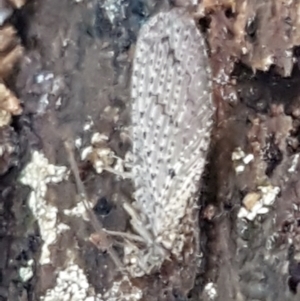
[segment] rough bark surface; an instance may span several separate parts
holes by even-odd
[[[123,160],[131,145],[127,128],[130,124],[129,88],[134,47],[140,26],[153,14],[170,6],[167,2],[130,0],[126,1],[97,1],[43,0],[29,1],[24,7],[20,1],[12,1],[14,12],[7,15],[7,20],[0,32],[0,75],[3,81],[0,91],[0,207],[0,300],[18,301],[62,300],[111,300],[185,300],[178,289],[169,287],[170,266],[166,265],[161,272],[145,279],[129,280],[120,273],[107,252],[101,251],[88,240],[94,230],[78,200],[74,177],[67,171],[69,165],[62,139],[72,138],[76,145],[76,159],[93,211],[106,229],[123,232],[128,230],[129,219],[122,206],[122,200],[129,198],[133,191],[131,183],[104,170],[107,166],[124,172]],[[300,222],[299,159],[300,93],[298,7],[297,1],[233,1],[205,1],[190,9],[206,37],[214,79],[214,97],[217,113],[208,161],[199,198],[200,212],[200,240],[201,256],[194,287],[186,298],[190,300],[273,300],[299,300],[300,264],[299,226]],[[122,240],[116,237],[112,247],[122,257]],[[13,68],[22,56],[18,70]]]

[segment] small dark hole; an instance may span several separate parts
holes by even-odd
[[[39,236],[35,236],[31,235],[30,237],[29,235],[28,243],[28,247],[30,251],[34,253],[37,252],[38,249],[40,244],[40,238]]]
[[[254,17],[254,19],[249,19],[246,26],[246,32],[249,38],[251,38],[253,40],[255,38],[257,29],[257,21]]]
[[[192,292],[190,292],[187,294],[187,298],[190,299],[192,298]]]
[[[295,46],[297,47],[294,47],[293,52],[294,52],[294,56],[299,57],[300,57],[300,47],[299,46]]]
[[[146,17],[148,14],[145,7],[145,4],[141,0],[139,1],[131,1],[129,2],[131,7],[131,12],[136,15],[137,15],[142,18]]]
[[[16,260],[19,261],[28,261],[29,259],[26,251],[24,250],[23,249],[17,257]]]
[[[88,26],[85,28],[85,32],[88,37],[93,38],[94,36],[94,31],[92,30],[94,30],[92,26]]]
[[[27,45],[26,45],[28,49],[32,49],[33,50],[39,47],[40,45],[39,40],[37,36],[29,36],[31,37],[27,37]]]
[[[23,284],[23,288],[27,291],[32,291],[32,284],[29,282]]]
[[[267,145],[264,150],[264,154],[263,156],[264,160],[267,164],[266,173],[266,175],[270,177],[273,173],[275,169],[281,162],[283,158],[283,155],[277,144],[275,142],[275,135],[273,135],[268,139],[267,144]]]
[[[282,231],[283,233],[287,233],[290,232],[292,224],[290,221],[285,221],[282,226]]]
[[[199,23],[200,28],[202,32],[206,33],[210,26],[211,20],[211,18],[209,17],[205,17],[200,19],[199,19],[198,23]]]
[[[28,6],[28,5],[24,8],[15,10],[15,11],[10,20],[12,24],[16,29],[21,40],[23,45],[27,47],[27,41],[29,25],[29,21],[30,19],[29,14],[33,13],[32,9],[32,5]]]
[[[109,214],[112,208],[112,204],[108,201],[106,197],[101,197],[97,202],[97,203],[93,209],[95,213],[100,215],[105,216]]]
[[[224,203],[224,210],[227,211],[231,211],[233,209],[233,205],[230,203]]]
[[[292,26],[292,20],[289,16],[285,18],[284,21],[285,23],[291,26]]]
[[[294,280],[291,276],[288,281],[288,285],[290,290],[293,294],[297,294],[297,287],[298,283],[299,282],[295,281]]]
[[[234,14],[231,8],[227,8],[225,11],[225,16],[228,18],[233,18],[234,16]]]
[[[186,299],[177,289],[173,289],[173,293],[172,291],[173,297],[174,297],[176,301],[186,301]]]

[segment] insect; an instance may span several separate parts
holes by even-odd
[[[134,56],[131,85],[132,111],[133,164],[132,177],[136,190],[134,196],[135,201],[132,205],[137,211],[138,215],[127,210],[132,217],[131,223],[133,228],[145,241],[146,245],[144,249],[132,250],[137,259],[133,261],[131,272],[137,275],[150,272],[154,266],[160,266],[170,255],[181,261],[184,256],[182,251],[188,246],[190,253],[196,252],[197,224],[196,201],[200,178],[203,171],[210,139],[210,132],[213,122],[214,109],[211,94],[211,76],[204,38],[197,28],[192,18],[187,14],[185,9],[175,8],[170,11],[158,13],[145,24],[140,31]]]
[[[197,195],[210,141],[210,134],[213,123],[214,106],[212,102],[211,75],[204,39],[190,16],[181,8],[175,8],[170,11],[159,13],[150,19],[141,29],[137,41],[133,63],[131,83],[132,159],[132,169],[131,176],[135,189],[132,203],[124,201],[123,206],[131,218],[132,233],[109,233],[124,237],[124,256],[122,264],[107,243],[114,262],[123,268],[134,278],[149,275],[154,271],[158,271],[165,262],[177,262],[182,266],[192,265],[198,253],[198,224]],[[101,235],[103,241],[103,229],[100,229]]]

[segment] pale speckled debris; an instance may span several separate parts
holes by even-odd
[[[245,166],[251,163],[254,159],[254,155],[252,154],[247,154],[239,147],[233,151],[231,158],[234,164],[235,168],[236,174],[239,174],[245,171]]]
[[[254,155],[253,154],[249,154],[247,155],[242,159],[245,165],[247,165],[254,160]]]
[[[71,209],[66,209],[63,211],[65,215],[72,216],[76,216],[82,218],[87,221],[89,221],[90,220],[85,207],[83,203],[81,201],[77,203],[76,206]],[[93,205],[90,201],[90,205],[93,206]]]
[[[204,288],[204,293],[207,297],[208,300],[215,300],[218,296],[216,286],[213,282],[210,282],[206,284]]]
[[[91,138],[91,144],[93,145],[104,142],[108,141],[109,137],[107,135],[99,133],[100,132],[97,132],[93,134]]]
[[[103,118],[108,120],[112,120],[116,124],[119,119],[119,114],[120,109],[115,107],[109,106],[108,106],[104,109],[103,114]]]
[[[84,131],[90,131],[94,125],[94,122],[91,116],[87,116],[87,119],[83,127]]]
[[[243,204],[247,210],[251,211],[254,206],[259,200],[261,197],[262,196],[258,193],[254,192],[250,192],[245,196],[243,200]]]
[[[78,137],[75,139],[75,146],[78,150],[79,149],[82,147],[82,138]],[[86,157],[85,155],[84,157]]]
[[[269,213],[269,207],[273,205],[277,196],[280,191],[280,187],[274,187],[271,185],[267,186],[260,186],[257,188],[260,193],[253,192],[249,193],[244,197],[243,202],[243,207],[240,208],[238,215],[239,218],[245,218],[250,221],[253,221],[257,215]]]
[[[299,156],[300,156],[299,154],[295,154],[293,158],[292,163],[289,169],[288,170],[289,173],[295,173],[299,162]]]
[[[125,276],[119,281],[115,281],[111,289],[103,295],[103,300],[110,301],[126,300],[127,301],[138,301],[142,299],[143,295],[143,294],[142,290],[138,288],[133,285],[128,277],[129,276]],[[121,289],[122,286],[123,288],[125,284],[128,287],[125,289]]]
[[[274,187],[271,185],[267,185],[269,186],[260,186],[259,185],[258,190],[260,190],[262,194],[262,201],[264,205],[269,206],[273,205],[274,201],[275,203],[276,198],[280,191],[280,188],[278,187]]]
[[[104,144],[105,145],[100,145],[96,146],[92,145],[85,147],[81,152],[81,160],[84,161],[89,161],[92,163],[95,170],[98,174],[100,174],[105,170],[112,166],[114,164],[115,160],[115,153],[108,147]]]
[[[25,282],[29,281],[33,276],[33,266],[34,262],[31,258],[27,263],[27,266],[23,266],[19,268],[19,275],[22,281]]]
[[[91,300],[87,298],[92,298],[100,301],[102,299],[97,299],[96,295],[93,288],[89,284],[87,277],[82,269],[78,265],[73,263],[71,259],[66,268],[59,271],[56,280],[56,285],[51,289],[47,290],[46,294],[40,298],[40,300],[47,301],[82,301]]]
[[[122,159],[116,156],[114,152],[107,144],[109,137],[102,133],[97,132],[93,133],[90,141],[91,145],[87,146],[81,150],[81,161],[88,161],[92,163],[95,170],[100,175],[103,171],[107,171],[121,177],[130,177],[129,173],[125,171],[126,167],[126,162]]]
[[[236,148],[232,154],[231,158],[233,162],[234,161],[238,161],[244,158],[245,156],[245,152],[239,147],[237,148]]]
[[[37,151],[33,151],[31,160],[21,173],[20,180],[22,184],[30,186],[32,189],[28,201],[29,208],[31,209],[32,213],[38,222],[43,243],[40,259],[40,264],[45,264],[50,263],[50,253],[49,246],[56,241],[58,232],[56,228],[58,220],[57,214],[58,210],[54,205],[49,204],[45,198],[47,190],[47,184],[52,183],[58,183],[68,178],[68,172],[66,167],[62,166],[57,166],[50,164],[47,158],[41,153]]]
[[[107,16],[112,24],[114,24],[114,21],[117,15],[118,16],[120,14],[122,9],[121,0],[105,0],[103,3],[102,7],[104,8],[107,15]]]

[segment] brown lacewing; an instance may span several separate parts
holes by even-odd
[[[168,258],[172,257],[179,261],[184,260],[184,252],[197,253],[198,226],[197,221],[196,202],[200,179],[204,169],[210,138],[210,134],[213,122],[214,107],[212,102],[211,75],[204,38],[190,15],[183,8],[175,8],[170,11],[159,13],[150,19],[141,29],[138,37],[133,64],[131,84],[132,109],[133,169],[133,180],[135,187],[134,200],[133,205],[140,217],[133,216],[131,223],[133,227],[145,240],[146,247],[132,250],[136,259],[132,260],[131,270],[133,274],[139,275],[150,272],[153,267],[158,267]]]
[[[196,268],[195,259],[199,252],[198,248],[199,244],[197,200],[200,184],[200,179],[204,169],[210,140],[210,135],[213,122],[214,107],[212,101],[212,82],[204,38],[197,28],[193,19],[183,8],[176,8],[166,12],[160,12],[143,25],[139,33],[134,56],[131,82],[132,160],[132,178],[135,188],[134,203],[124,202],[124,207],[131,218],[131,226],[136,234],[124,233],[113,233],[102,228],[101,225],[95,226],[109,251],[115,264],[135,278],[150,274],[161,269],[163,264],[173,262],[173,273],[169,280],[176,287],[189,287],[192,283]],[[124,257],[121,263],[104,234],[117,235],[124,237]],[[77,174],[77,184],[85,201],[85,194]],[[73,173],[76,168],[73,157]]]

